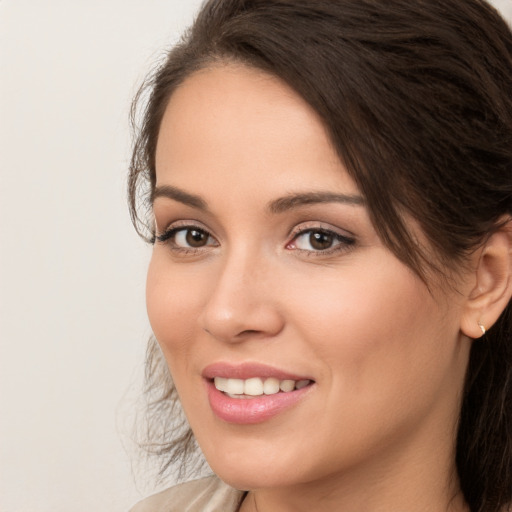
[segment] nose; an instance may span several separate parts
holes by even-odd
[[[232,257],[223,264],[213,284],[207,301],[199,318],[202,328],[214,338],[221,341],[234,343],[249,339],[262,338],[270,338],[277,335],[284,328],[284,318],[278,306],[278,297],[276,284],[273,278],[271,266],[261,256],[257,258]]]

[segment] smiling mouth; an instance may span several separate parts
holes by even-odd
[[[298,380],[285,379],[281,380],[272,377],[266,378],[255,377],[247,379],[228,378],[220,377],[215,377],[213,381],[215,388],[231,398],[249,399],[269,395],[273,395],[291,392],[302,389],[314,383],[314,381],[308,379]]]

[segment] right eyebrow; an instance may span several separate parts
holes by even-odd
[[[168,185],[156,186],[151,194],[150,200],[152,205],[156,198],[163,197],[170,199],[203,211],[208,211],[208,206],[205,200],[200,196],[186,192],[176,187]]]

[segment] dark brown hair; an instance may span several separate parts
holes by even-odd
[[[281,78],[313,107],[323,120],[341,160],[365,197],[374,227],[387,247],[426,282],[434,276],[450,277],[441,268],[455,272],[506,216],[512,215],[512,33],[498,13],[482,0],[212,0],[205,3],[192,27],[140,92],[134,104],[134,119],[141,104],[144,108],[135,141],[129,177],[130,212],[137,231],[149,241],[153,235],[145,217],[155,179],[155,152],[162,116],[173,91],[195,71],[218,63],[233,62],[251,66]],[[472,347],[457,437],[457,465],[463,493],[473,512],[497,512],[512,501],[512,312],[510,303],[496,324]],[[164,365],[153,340],[148,351],[148,383],[155,417],[172,413],[178,398],[170,380],[164,386],[153,365]],[[193,437],[184,423],[174,432],[164,426],[161,433],[170,440],[160,445],[168,465],[178,454],[192,454]],[[411,235],[404,222],[404,215],[413,217],[421,227],[436,258],[429,258]]]

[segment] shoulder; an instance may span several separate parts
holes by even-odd
[[[145,499],[140,502],[133,507],[129,512],[236,512],[241,502],[244,493],[234,489],[223,482],[217,476],[211,476],[204,478],[184,483],[177,485]]]

